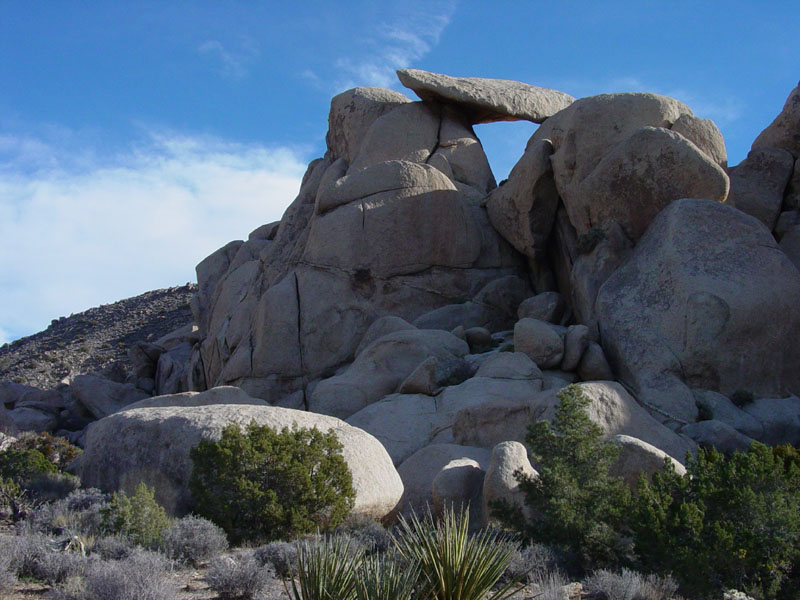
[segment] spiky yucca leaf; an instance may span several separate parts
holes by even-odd
[[[423,598],[434,600],[483,600],[502,576],[513,557],[514,545],[499,533],[485,530],[469,536],[469,517],[466,511],[446,510],[440,521],[436,524],[431,514],[422,520],[414,514],[409,521],[400,517],[400,532],[395,541],[400,556],[420,569]],[[518,581],[512,580],[487,597],[486,600],[505,600],[523,587]]]
[[[295,600],[355,600],[356,573],[363,559],[363,550],[352,548],[349,540],[334,537],[315,542],[302,541],[297,544],[297,574],[291,577],[291,594],[284,582],[290,596]]]
[[[418,567],[409,565],[406,569],[392,559],[373,555],[364,559],[359,569],[355,591],[357,600],[411,600],[419,577]]]

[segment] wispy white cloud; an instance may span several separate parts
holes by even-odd
[[[425,56],[439,43],[440,37],[451,21],[457,5],[457,0],[410,0],[394,7],[386,6],[385,21],[369,25],[368,34],[359,36],[360,43],[352,45],[352,54],[337,57],[333,62],[333,76],[327,77],[308,69],[300,75],[319,88],[335,93],[357,86],[398,87],[398,82],[395,73],[396,69],[408,67]]]
[[[278,219],[297,192],[305,166],[297,152],[287,148],[271,148],[161,131],[151,132],[144,141],[106,163],[82,169],[62,168],[70,148],[53,146],[46,140],[7,135],[2,138],[4,157],[0,170],[0,337],[13,338],[43,329],[51,319],[154,289],[194,281],[194,266],[212,251],[233,239],[243,239],[255,227]]]
[[[247,75],[249,67],[260,55],[260,50],[258,44],[248,36],[240,40],[237,50],[228,50],[219,40],[207,40],[198,47],[198,52],[202,55],[210,57],[216,61],[218,72],[224,76],[236,79],[241,79]]]

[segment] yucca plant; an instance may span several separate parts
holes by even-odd
[[[355,589],[356,600],[410,600],[413,594],[419,578],[419,571],[416,565],[405,568],[390,558],[373,555],[363,560],[359,569]]]
[[[312,542],[307,541],[299,542],[297,546],[297,573],[291,576],[291,593],[284,579],[287,594],[294,600],[355,600],[356,574],[363,559],[363,549],[351,547],[351,541],[336,536]]]
[[[464,510],[456,511],[448,508],[437,523],[430,514],[422,520],[414,513],[408,521],[401,516],[399,526],[400,532],[395,541],[398,553],[406,561],[420,570],[421,599],[437,600],[505,600],[524,587],[516,580],[512,580],[490,594],[513,558],[515,547],[504,535],[495,531],[484,530],[470,537],[468,512]]]

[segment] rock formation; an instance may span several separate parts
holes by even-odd
[[[392,90],[355,88],[331,100],[326,154],[310,163],[298,195],[279,222],[259,226],[244,240],[231,242],[197,264],[198,288],[191,304],[195,324],[158,340],[138,343],[129,352],[134,371],[126,385],[74,377],[68,408],[62,395],[11,384],[0,386],[0,419],[35,429],[53,429],[75,410],[74,439],[90,419],[81,467],[87,482],[109,488],[143,479],[160,486],[159,497],[185,509],[188,447],[234,421],[317,424],[347,438],[345,455],[360,481],[358,510],[381,517],[425,505],[468,504],[485,523],[487,501],[520,498],[510,474],[516,467],[536,476],[521,444],[532,419],[553,419],[560,388],[576,382],[591,400],[588,415],[622,451],[614,471],[630,483],[672,461],[680,472],[687,453],[710,444],[730,453],[756,440],[771,444],[800,443],[800,173],[800,88],[794,90],[780,115],[758,138],[745,162],[729,169],[723,137],[712,121],[696,117],[685,104],[658,94],[620,93],[577,99],[556,91],[503,80],[452,77],[408,69],[397,74],[422,100],[415,102]],[[472,125],[516,118],[541,123],[506,181],[498,186]],[[142,400],[142,390],[161,395]]]

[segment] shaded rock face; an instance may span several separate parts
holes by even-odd
[[[192,355],[192,388],[200,390],[223,384],[239,385],[252,395],[274,402],[307,386],[310,382],[333,375],[337,369],[351,361],[365,331],[375,319],[391,314],[409,321],[433,309],[474,297],[490,281],[509,275],[526,275],[522,258],[494,230],[480,201],[495,185],[489,165],[467,117],[457,106],[405,101],[394,92],[361,87],[333,98],[327,154],[310,164],[298,196],[278,224],[262,236],[226,246],[198,265],[199,292],[192,306],[203,339]]]
[[[800,274],[759,221],[729,206],[702,200],[680,200],[672,204],[657,217],[628,259],[603,285],[596,300],[602,342],[620,379],[636,391],[639,402],[677,422],[692,422],[697,415],[695,400],[687,386],[716,390],[728,396],[741,389],[759,396],[780,396],[800,386],[800,346],[796,343],[800,330]]]

